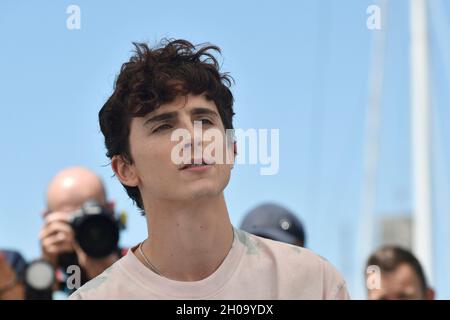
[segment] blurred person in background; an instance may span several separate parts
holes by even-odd
[[[303,225],[293,212],[282,206],[271,203],[264,203],[249,211],[242,221],[240,229],[261,237],[283,242],[294,245],[304,247],[305,245],[305,233]]]
[[[120,249],[109,246],[110,250],[100,255],[94,255],[87,253],[76,239],[76,233],[74,227],[74,215],[80,216],[80,210],[87,202],[98,203],[101,207],[93,205],[95,213],[106,210],[113,217],[114,203],[107,200],[105,189],[101,180],[94,172],[82,167],[70,167],[59,172],[49,183],[46,196],[47,208],[43,215],[44,223],[39,236],[42,252],[42,258],[49,263],[57,270],[57,279],[60,285],[59,289],[65,290],[68,295],[71,291],[65,286],[67,268],[72,265],[78,265],[81,269],[81,284],[97,276],[119,259],[120,255]],[[111,236],[108,228],[99,231],[94,220],[94,230],[92,220],[82,226],[84,233],[92,233],[91,236],[102,236],[108,240]],[[105,239],[98,239],[96,243],[92,240],[87,244],[95,250]],[[86,217],[95,215],[89,212],[82,215],[81,221],[86,222]],[[118,242],[118,235],[113,241],[112,245]]]
[[[25,287],[23,283],[23,275],[25,271],[26,267],[26,263],[23,257],[19,253],[15,251],[5,250],[0,250],[0,300],[21,300],[25,299]]]
[[[428,286],[422,266],[416,257],[409,251],[397,246],[384,246],[373,253],[367,261],[366,270],[372,270],[366,274],[366,282],[368,285],[368,300],[433,300],[435,296],[434,290]]]

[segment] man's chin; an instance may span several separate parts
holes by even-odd
[[[194,200],[199,200],[197,199],[203,198],[214,197],[220,194],[221,192],[220,188],[217,186],[207,182],[208,181],[196,181],[200,183],[192,183],[188,186],[186,186],[186,198]]]
[[[219,193],[211,188],[199,188],[201,189],[193,190],[190,196],[193,200],[198,200],[198,199],[214,197],[218,195]]]

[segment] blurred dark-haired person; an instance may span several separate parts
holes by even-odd
[[[265,238],[283,242],[298,246],[305,247],[305,231],[303,225],[293,212],[280,205],[272,203],[264,203],[250,210],[244,218],[241,224],[240,229],[252,234]]]
[[[25,299],[25,287],[23,283],[23,275],[26,268],[26,263],[24,259],[21,254],[15,251],[7,250],[0,250],[0,300],[21,300]]]
[[[100,258],[91,256],[82,249],[75,239],[74,228],[70,225],[73,217],[87,201],[95,201],[113,211],[114,203],[107,200],[105,189],[101,180],[95,173],[85,167],[69,167],[59,172],[51,181],[48,186],[46,195],[47,207],[43,215],[44,223],[39,235],[42,252],[42,258],[51,264],[57,271],[58,284],[54,291],[62,290],[67,294],[74,292],[66,287],[67,270],[68,266],[79,266],[81,271],[81,284],[97,276],[119,259],[119,251],[114,251],[106,256]]]
[[[378,270],[374,272],[368,272],[366,276],[373,279],[367,278],[367,283],[373,284],[377,283],[380,285],[375,285],[368,288],[368,300],[433,300],[435,296],[434,290],[428,285],[422,266],[416,257],[409,251],[397,246],[384,246],[376,251],[369,257],[366,267],[373,271]]]
[[[165,40],[158,47],[150,48],[145,44],[135,44],[136,52],[122,67],[117,79],[114,92],[99,112],[100,127],[105,139],[107,155],[111,160],[112,169],[130,196],[146,216],[148,232],[148,238],[130,249],[126,255],[105,272],[82,287],[72,295],[71,299],[346,299],[348,296],[345,281],[331,264],[306,249],[258,237],[234,228],[231,224],[223,192],[229,181],[236,149],[234,140],[226,139],[232,127],[233,97],[229,87],[232,81],[227,74],[221,73],[214,52],[220,51],[218,47],[208,45],[196,46],[185,40]],[[215,132],[214,140],[223,142],[211,146],[205,135]],[[176,157],[181,154],[188,157],[180,163]],[[184,139],[172,138],[182,131]]]

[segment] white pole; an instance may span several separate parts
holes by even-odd
[[[384,61],[387,23],[387,5],[386,0],[382,0],[379,2],[383,15],[382,29],[374,32],[372,58],[369,79],[369,91],[368,104],[366,116],[364,161],[364,183],[362,196],[362,218],[363,224],[361,229],[362,233],[362,237],[360,238],[362,250],[362,255],[366,260],[374,248],[374,240],[375,216],[377,193],[377,185],[379,158],[380,141],[380,126],[382,106],[382,93],[384,73]]]
[[[374,248],[374,229],[376,225],[375,213],[377,200],[377,184],[379,161],[380,137],[380,125],[382,114],[382,94],[385,64],[384,63],[388,13],[388,5],[387,0],[379,0],[379,4],[381,12],[381,30],[373,30],[372,54],[369,72],[368,89],[368,96],[365,127],[365,139],[364,150],[362,204],[358,234],[356,261],[357,270],[363,270],[367,260]],[[358,272],[355,275],[354,281],[361,281]]]
[[[410,84],[412,128],[412,168],[413,190],[413,248],[414,252],[424,268],[426,274],[429,281],[432,282],[432,232],[431,234],[432,223],[430,159],[431,150],[430,143],[430,118],[428,56],[427,11],[426,0],[410,0],[410,28],[411,36],[410,59],[411,80]]]

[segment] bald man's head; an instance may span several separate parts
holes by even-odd
[[[79,209],[83,203],[89,200],[95,200],[102,204],[106,204],[106,193],[102,181],[94,172],[82,167],[71,167],[63,170],[54,177],[49,184],[47,191],[47,208],[50,212],[55,211],[65,211],[67,212]]]

